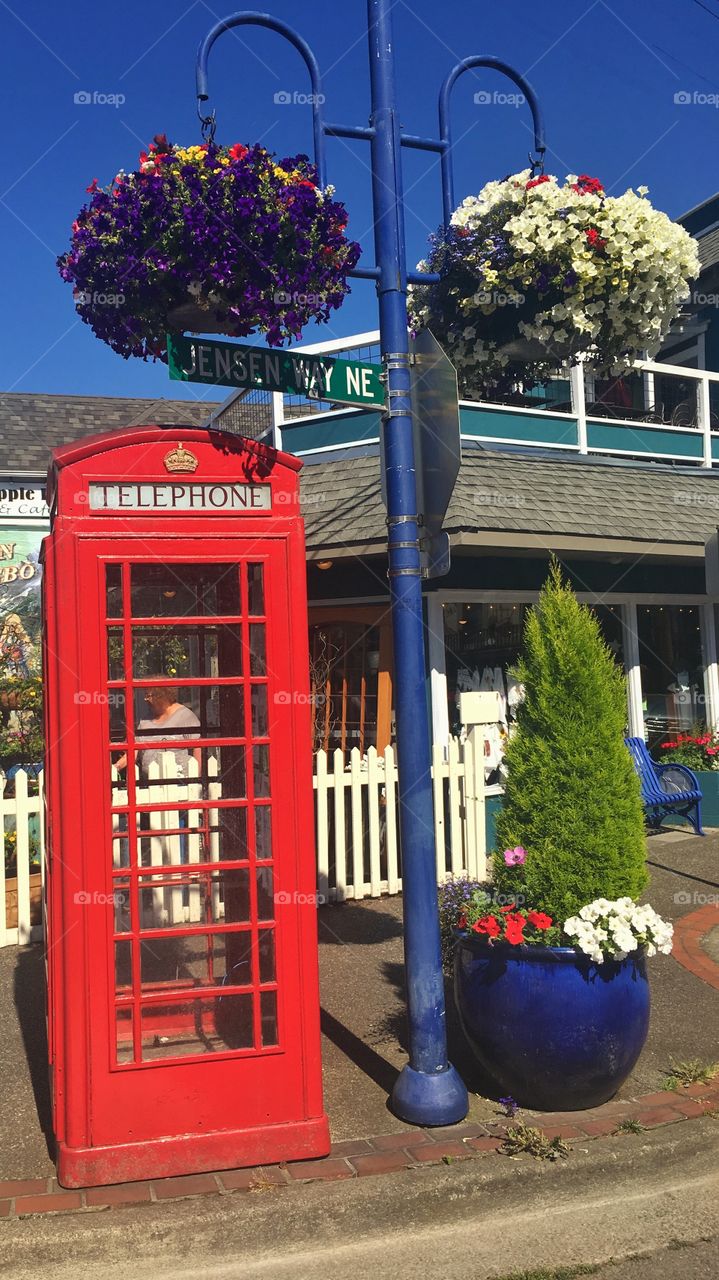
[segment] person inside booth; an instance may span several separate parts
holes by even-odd
[[[200,721],[191,708],[178,701],[178,689],[169,685],[147,689],[145,696],[151,715],[140,720],[137,727],[136,742],[142,742],[179,737],[184,740],[200,737],[198,732],[184,732],[188,729],[200,729]],[[162,757],[172,753],[175,762],[176,778],[188,778],[190,751],[184,748],[143,749],[139,754],[139,763],[142,780],[148,782],[151,764],[162,765]],[[116,763],[116,768],[123,770],[128,765],[126,752]],[[201,752],[199,748],[193,748],[192,755],[199,767],[201,763]]]
[[[200,721],[191,708],[178,700],[178,688],[171,686],[160,686],[146,690],[145,699],[151,715],[138,721],[136,743],[178,738],[185,740],[199,737],[200,733],[187,730],[201,730]],[[168,781],[177,782],[188,778],[190,753],[201,770],[201,749],[173,748],[163,747],[138,752],[140,779],[145,786],[164,787]],[[187,835],[180,835],[180,862],[186,862],[188,855]],[[139,815],[140,828],[148,830],[152,827],[150,815],[144,812]],[[188,824],[187,811],[182,807],[178,812],[179,827],[186,828]],[[116,763],[117,770],[124,770],[127,766],[127,756],[125,752]],[[172,760],[174,771],[168,778],[164,765]],[[158,769],[152,770],[154,764]]]

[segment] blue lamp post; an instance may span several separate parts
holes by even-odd
[[[468,57],[454,66],[439,91],[439,140],[407,135],[399,123],[389,0],[367,0],[371,96],[371,116],[368,128],[331,124],[324,120],[320,71],[314,53],[298,33],[270,14],[241,12],[216,23],[202,42],[197,54],[196,79],[198,104],[208,100],[207,62],[211,46],[223,32],[242,24],[266,27],[285,37],[303,57],[311,79],[315,160],[320,184],[326,185],[325,137],[333,136],[367,140],[371,143],[376,266],[350,272],[355,277],[375,280],[379,302],[380,343],[387,397],[383,423],[386,478],[389,576],[396,673],[395,680],[406,980],[410,1046],[409,1059],[393,1087],[390,1106],[401,1119],[419,1125],[443,1125],[459,1122],[467,1114],[468,1098],[464,1083],[448,1061],[436,883],[430,733],[425,688],[425,659],[416,474],[410,396],[410,364],[407,309],[407,285],[439,279],[436,275],[408,273],[405,252],[401,162],[402,146],[440,154],[444,221],[447,226],[454,208],[451,129],[449,111],[450,92],[461,73],[482,66],[505,73],[524,93],[533,116],[535,155],[530,157],[533,168],[540,168],[545,148],[541,115],[532,87],[512,67],[494,57]],[[214,117],[200,113],[204,127],[214,127]]]

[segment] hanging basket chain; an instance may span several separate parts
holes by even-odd
[[[210,115],[204,116],[201,114],[198,107],[198,117],[200,121],[201,133],[203,141],[214,142],[216,130],[216,112],[214,109]]]

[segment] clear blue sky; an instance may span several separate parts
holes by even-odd
[[[165,366],[124,360],[98,341],[74,313],[71,290],[56,273],[55,257],[67,247],[70,226],[93,176],[105,184],[119,168],[134,168],[139,150],[159,131],[182,143],[200,141],[194,94],[194,60],[198,42],[215,21],[235,8],[167,0],[125,0],[121,3],[0,0],[4,137],[0,208],[3,278],[0,329],[0,390],[87,394],[208,397],[204,389],[169,382]],[[586,172],[600,177],[612,193],[645,183],[655,204],[675,217],[716,191],[719,116],[719,0],[550,0],[500,0],[491,5],[474,0],[395,0],[393,15],[403,123],[408,131],[436,135],[436,101],[439,82],[460,57],[473,53],[493,53],[513,63],[533,84],[545,111],[550,173]],[[222,36],[210,59],[210,84],[221,143],[260,141],[281,154],[311,149],[310,111],[299,105],[275,105],[275,93],[309,91],[300,56],[269,32],[247,29]],[[364,0],[266,0],[263,8],[296,25],[314,49],[324,73],[328,118],[350,124],[366,123],[369,109]],[[513,89],[494,74],[479,72],[465,76],[455,91],[453,121],[458,147],[456,178],[458,199],[478,190],[485,181],[524,167],[531,140],[529,110],[505,104],[475,105],[475,92]],[[350,213],[349,232],[363,244],[365,264],[373,262],[368,144],[328,141],[330,178]],[[404,152],[410,265],[424,254],[427,235],[441,219],[436,160],[415,152]],[[376,327],[374,286],[355,281],[352,294],[327,328],[305,332],[307,341]],[[121,106],[75,103],[75,93],[125,95]],[[677,92],[691,95],[690,103],[674,102]]]

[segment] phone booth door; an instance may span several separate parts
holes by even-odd
[[[58,1176],[67,1185],[253,1163],[327,1151],[327,1124],[321,1105],[318,1030],[303,1008],[303,977],[316,982],[307,930],[314,888],[298,870],[291,690],[297,687],[289,635],[291,608],[286,539],[267,537],[142,538],[137,553],[118,556],[116,540],[93,538],[79,546],[78,579],[83,585],[83,616],[101,619],[99,644],[89,635],[81,653],[80,685],[84,690],[100,690],[101,714],[86,717],[87,768],[107,780],[84,798],[85,826],[103,837],[88,883],[88,984],[91,1159],[85,1165],[61,1145]],[[105,892],[106,909],[95,908]]]

